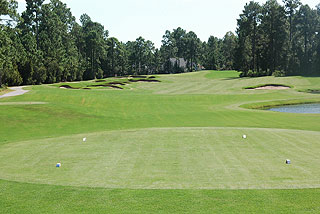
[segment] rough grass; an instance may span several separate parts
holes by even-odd
[[[7,88],[3,89],[5,88],[0,88],[0,95],[3,95],[7,93],[13,91]]]
[[[319,95],[299,92],[303,90],[320,88],[320,78],[288,77],[237,78],[238,73],[232,71],[226,72],[203,71],[196,73],[156,76],[162,82],[156,83],[133,82],[126,90],[105,89],[79,90],[68,90],[46,85],[29,87],[31,91],[21,96],[1,99],[0,103],[27,102],[42,102],[47,104],[41,105],[0,105],[0,178],[11,181],[0,181],[0,213],[106,213],[149,213],[153,212],[164,213],[213,213],[319,213],[319,189],[300,189],[281,190],[278,188],[290,188],[319,187],[319,156],[319,114],[290,114],[242,108],[239,106],[293,100],[301,102],[319,99]],[[284,91],[249,91],[242,88],[261,84],[282,84],[295,87]],[[102,84],[91,82],[69,83],[73,87],[85,87],[89,84]],[[255,130],[248,134],[247,144],[243,144],[241,137],[243,131]],[[112,187],[116,189],[88,188],[83,186]],[[293,164],[288,166],[283,163],[287,158],[292,160]],[[63,168],[56,169],[54,164],[60,160]],[[81,138],[89,135],[87,144],[82,144]],[[225,190],[234,189],[257,188],[253,190]],[[109,81],[123,81],[115,78]],[[224,190],[212,190],[220,187]],[[168,190],[153,190],[161,188]]]

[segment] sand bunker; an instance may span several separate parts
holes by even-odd
[[[253,90],[281,90],[290,89],[290,87],[284,86],[265,86],[261,87],[258,87]]]
[[[18,87],[12,87],[8,88],[14,91],[12,91],[0,96],[0,99],[3,98],[17,96],[22,95],[30,91],[22,89],[26,86],[20,86]]]
[[[252,90],[283,90],[290,89],[290,87],[285,85],[269,84],[264,85],[255,87],[248,87],[245,89]]]

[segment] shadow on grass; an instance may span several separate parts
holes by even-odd
[[[232,80],[243,79],[240,77],[230,77],[226,78],[223,78],[223,80]]]

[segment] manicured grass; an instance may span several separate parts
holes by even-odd
[[[69,187],[46,185],[17,183],[0,180],[0,196],[1,202],[0,213],[60,213],[144,213],[250,213],[320,213],[320,189],[280,190],[144,190],[90,188],[76,187]]]
[[[24,182],[71,186],[83,186],[113,188],[148,189],[256,189],[311,188],[320,187],[320,172],[318,168],[320,161],[319,153],[320,149],[320,132],[303,131],[276,129],[219,128],[180,128],[158,129],[149,129],[106,132],[38,140],[7,144],[1,147],[2,153],[0,160],[0,174],[2,179]],[[54,167],[58,162],[62,162],[62,168],[58,169]],[[291,159],[292,165],[285,165],[285,159]],[[243,134],[249,136],[246,140],[242,138]],[[82,142],[83,137],[87,137],[87,142]]]
[[[239,78],[240,74],[239,72],[231,71],[221,71],[217,72],[211,72],[205,75],[206,78],[213,79],[234,79]]]
[[[238,78],[238,72],[203,71],[202,72],[174,75],[160,75],[155,78],[162,82],[132,82],[122,90],[112,89],[98,89],[84,90],[60,89],[56,85],[30,86],[30,92],[22,96],[1,99],[0,102],[10,102],[10,105],[0,106],[0,180],[0,202],[6,205],[0,207],[0,213],[45,213],[61,213],[80,212],[103,213],[107,212],[122,213],[148,213],[152,212],[169,213],[177,212],[202,213],[222,212],[229,213],[249,212],[260,213],[315,213],[319,212],[319,189],[300,189],[304,188],[318,188],[320,184],[319,160],[320,114],[291,114],[250,109],[259,105],[268,105],[276,103],[286,104],[292,102],[320,101],[319,95],[301,92],[310,89],[320,88],[320,78],[288,77]],[[265,90],[261,91],[247,90],[242,88],[265,84],[281,84],[295,87],[282,91]],[[47,103],[42,105],[13,105],[14,102],[42,102]],[[75,87],[85,87],[89,84],[100,84],[90,81],[70,84]],[[55,163],[62,161],[62,169],[55,168]],[[284,164],[285,159],[292,159],[293,165]],[[87,143],[82,143],[82,137],[88,137]],[[247,141],[240,138],[244,134],[248,135]],[[106,80],[109,82],[120,81],[116,78]],[[87,187],[101,187],[93,190]]]

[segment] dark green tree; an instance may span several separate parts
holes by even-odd
[[[259,39],[258,30],[259,25],[261,22],[261,17],[262,7],[256,2],[250,0],[250,3],[245,5],[243,12],[238,20],[237,19],[238,25],[237,31],[238,39],[238,44],[236,50],[235,57],[236,59],[235,64],[235,68],[242,73],[243,76],[253,76],[257,73],[259,73],[258,48]]]
[[[278,71],[284,71],[287,66],[288,44],[288,39],[287,22],[284,8],[275,0],[268,0],[263,6],[263,12],[261,24],[260,29],[261,30],[260,34],[263,35],[263,40],[262,42],[263,50],[261,54],[262,55],[261,64],[263,75],[271,75]]]
[[[89,79],[102,78],[104,73],[102,69],[102,61],[106,56],[107,45],[106,42],[109,32],[104,30],[104,26],[99,23],[90,21],[92,20],[85,13],[80,19],[82,23],[84,42],[85,40],[84,48],[84,52],[83,54],[87,61],[87,68],[84,74],[84,79]]]
[[[234,53],[236,48],[237,42],[237,37],[231,32],[227,32],[222,41],[220,53],[222,54],[223,58],[222,66],[220,66],[220,69],[227,70],[233,70],[234,68]]]
[[[25,25],[30,28],[29,31],[33,32],[36,37],[37,45],[37,49],[39,49],[39,27],[41,15],[41,9],[42,5],[44,2],[44,0],[26,0],[26,10],[22,15],[23,20]]]
[[[190,72],[191,72],[198,69],[198,62],[199,50],[201,45],[201,41],[193,31],[191,31],[187,33],[185,40],[185,52],[186,52],[184,56],[187,59],[188,63],[188,67]]]
[[[308,5],[302,5],[297,13],[295,18],[296,32],[294,40],[293,47],[298,59],[298,66],[299,70],[295,73],[302,74],[312,74],[317,68],[315,67],[317,59],[317,50],[316,52],[317,46],[315,41],[318,37],[317,33],[319,29],[319,16],[316,10],[311,9]]]
[[[210,36],[207,43],[206,44],[204,58],[204,67],[207,69],[212,70],[216,70],[217,68],[217,61],[219,49],[218,48],[218,43],[219,39],[213,36]]]

